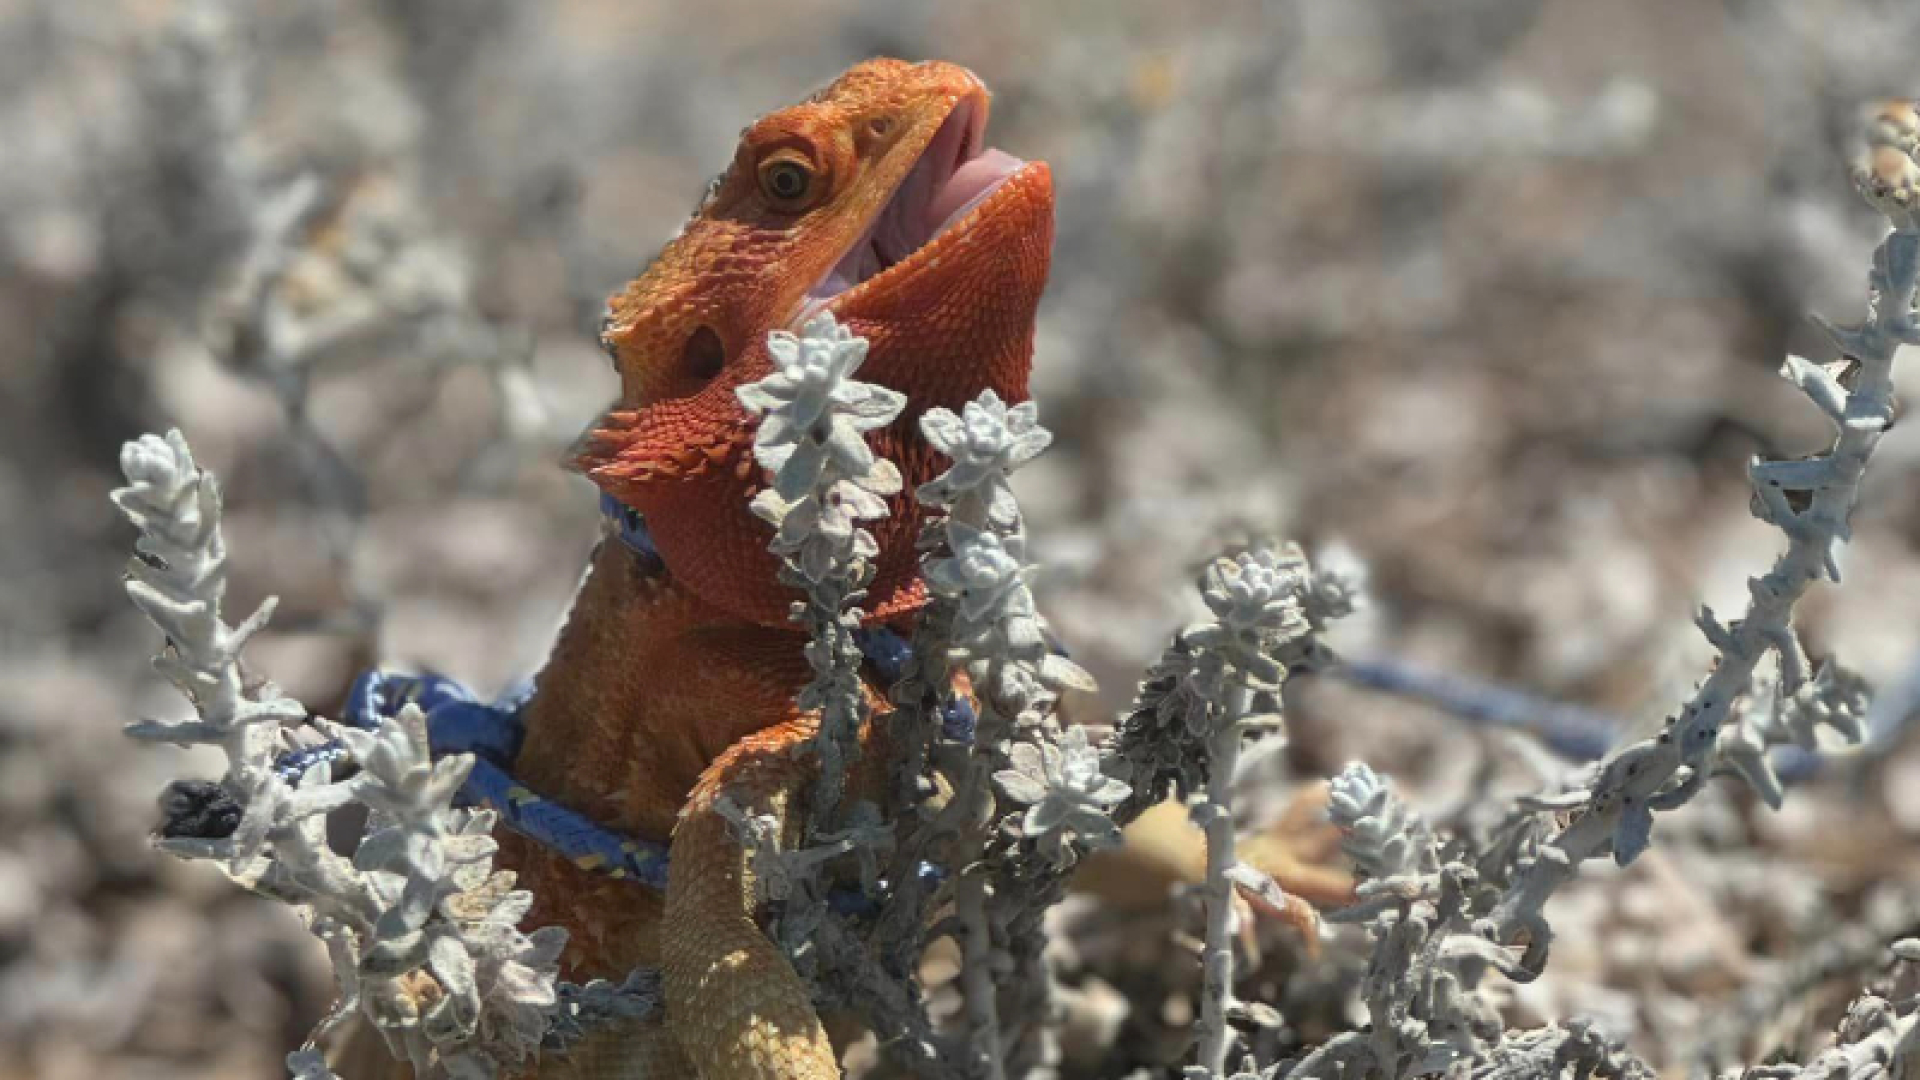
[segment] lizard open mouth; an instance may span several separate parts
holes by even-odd
[[[878,287],[884,281],[911,273],[911,265],[932,260],[939,241],[983,211],[983,206],[1029,163],[1014,156],[982,145],[988,114],[985,92],[962,98],[951,110],[914,165],[867,228],[827,275],[810,290],[795,322],[801,323],[823,308]]]

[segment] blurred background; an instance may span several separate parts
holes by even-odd
[[[1691,615],[1700,601],[1736,613],[1779,538],[1747,514],[1746,459],[1822,448],[1826,425],[1775,372],[1786,352],[1830,356],[1802,314],[1859,320],[1879,221],[1849,190],[1845,151],[1863,101],[1912,92],[1920,7],[1907,0],[1493,0],[1049,4],[408,0],[0,0],[0,852],[0,1078],[273,1076],[331,995],[320,951],[289,914],[147,848],[160,786],[210,764],[134,747],[120,725],[186,709],[146,666],[159,640],[119,589],[133,534],[107,504],[123,440],[178,425],[226,487],[234,618],[271,593],[282,603],[251,665],[324,714],[366,665],[433,668],[493,691],[537,669],[597,533],[593,492],[555,463],[615,388],[593,336],[602,304],[677,228],[747,122],[873,54],[960,61],[996,91],[992,143],[1054,166],[1060,225],[1033,389],[1059,442],[1020,478],[1054,626],[1105,687],[1075,715],[1103,723],[1195,605],[1191,576],[1223,544],[1276,534],[1369,568],[1373,604],[1335,640],[1344,653],[1401,673],[1442,674],[1655,725],[1711,662]],[[1874,749],[1826,766],[1776,814],[1729,788],[1662,820],[1654,851],[1625,874],[1597,867],[1556,901],[1553,971],[1512,997],[1510,1021],[1588,1014],[1662,1068],[1810,1046],[1920,906],[1920,753],[1896,717]],[[1534,745],[1414,699],[1324,678],[1289,689],[1292,743],[1254,771],[1274,808],[1356,756],[1391,774],[1438,818],[1475,792],[1532,790],[1558,773]],[[1069,1074],[1111,1076],[1178,1056],[1193,912],[1167,896],[1179,868],[1096,888],[1063,915],[1062,950],[1074,1010]],[[1846,556],[1847,588],[1819,590],[1803,612],[1806,639],[1886,687],[1911,681],[1920,640],[1920,434],[1910,423],[1881,444]],[[1313,959],[1282,941],[1262,960],[1300,1038],[1354,1020],[1339,990],[1361,955],[1337,943]]]

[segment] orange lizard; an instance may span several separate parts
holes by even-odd
[[[526,923],[566,927],[565,978],[619,980],[636,967],[661,970],[666,1015],[599,1034],[539,1063],[523,1080],[700,1076],[710,1080],[824,1080],[840,1076],[836,1054],[802,980],[760,928],[750,863],[718,800],[780,818],[786,847],[797,841],[813,765],[801,750],[817,725],[794,701],[812,674],[803,652],[807,636],[787,618],[797,594],[778,584],[770,527],[747,508],[766,481],[752,454],[756,423],[734,392],[772,371],[766,336],[826,310],[870,344],[859,378],[904,392],[908,406],[894,424],[868,436],[874,449],[900,467],[904,482],[885,519],[869,523],[880,550],[863,604],[871,622],[905,629],[926,599],[915,550],[925,512],[910,494],[947,466],[918,435],[919,416],[935,406],[957,411],[988,389],[1010,403],[1026,400],[1036,308],[1048,274],[1053,225],[1050,169],[983,146],[989,97],[977,77],[956,65],[878,59],[859,64],[803,103],[765,116],[744,131],[733,162],[653,263],[612,300],[601,337],[621,378],[620,402],[584,437],[573,464],[622,506],[644,516],[656,556],[615,540],[601,543],[523,717],[526,735],[513,766],[519,782],[617,832],[671,846],[666,892],[591,870],[513,832],[499,830],[500,860],[536,898]],[[1321,903],[1342,901],[1348,881],[1279,859],[1284,883]],[[372,1041],[348,1048],[348,1077],[371,1074]],[[854,776],[859,794],[873,796],[877,776]],[[888,707],[871,679],[868,696],[877,716]]]
[[[719,797],[784,816],[795,839],[812,763],[794,752],[814,728],[793,700],[810,678],[802,634],[787,618],[797,594],[777,584],[770,528],[747,509],[765,479],[751,454],[754,425],[733,391],[771,371],[766,338],[824,308],[871,344],[860,378],[905,392],[907,411],[870,442],[901,468],[906,484],[874,532],[882,553],[864,605],[872,620],[900,626],[925,600],[913,546],[923,515],[910,493],[945,466],[917,434],[920,413],[937,406],[956,410],[989,388],[1011,403],[1026,399],[1035,312],[1049,267],[1053,201],[1049,169],[983,146],[989,98],[977,77],[955,65],[878,59],[859,64],[805,102],[763,117],[744,131],[734,159],[678,236],[611,304],[602,337],[621,378],[621,400],[583,441],[574,464],[602,489],[645,517],[665,568],[619,543],[602,543],[528,708],[518,776],[529,786],[616,830],[672,843],[666,894],[587,872],[513,835],[502,836],[502,857],[538,899],[528,923],[568,928],[567,977],[619,979],[637,965],[662,969],[666,1018],[600,1037],[540,1066],[537,1077],[703,1076],[711,1080],[837,1078],[837,1058],[803,983],[758,926],[750,869],[739,841],[714,805]]]

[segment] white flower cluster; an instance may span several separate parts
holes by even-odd
[[[775,370],[762,380],[736,388],[736,396],[749,411],[761,417],[753,449],[758,463],[773,474],[773,484],[752,500],[752,511],[778,528],[771,550],[793,558],[808,580],[818,583],[830,573],[877,554],[877,544],[858,522],[879,519],[888,513],[885,498],[899,492],[903,483],[897,466],[873,453],[864,433],[892,424],[906,404],[900,392],[852,379],[866,357],[868,345],[825,311],[805,324],[800,335],[774,330],[767,339]]]
[[[1185,634],[1186,641],[1204,655],[1217,659],[1221,674],[1229,674],[1237,683],[1258,690],[1276,690],[1286,677],[1285,648],[1313,631],[1303,605],[1310,578],[1305,560],[1295,548],[1282,555],[1265,548],[1227,558],[1218,558],[1202,573],[1201,596],[1217,622],[1191,627]]]
[[[271,600],[237,628],[220,617],[227,572],[215,478],[198,468],[178,431],[129,443],[121,455],[128,486],[113,493],[114,501],[142,532],[127,588],[132,600],[166,633],[170,647],[154,663],[196,706],[196,721],[134,723],[128,734],[149,741],[218,746],[227,755],[228,771],[218,784],[176,783],[174,806],[224,805],[228,813],[168,822],[160,847],[184,858],[215,859],[242,885],[306,909],[333,962],[342,997],[306,1046],[289,1057],[289,1068],[303,1079],[331,1076],[313,1041],[355,1013],[371,1019],[396,1055],[412,1063],[416,1076],[487,1080],[523,1063],[539,1046],[555,1015],[557,963],[566,933],[552,928],[525,935],[517,928],[532,900],[491,867],[493,814],[454,810],[450,804],[472,764],[471,756],[431,758],[424,715],[413,706],[372,732],[321,724],[344,741],[361,772],[337,783],[323,762],[290,785],[271,768],[285,722],[306,716],[301,706],[268,686],[250,690],[242,680],[238,651],[267,622]],[[326,837],[329,814],[352,802],[371,809],[370,827],[350,859],[333,852]]]
[[[948,509],[957,520],[987,523],[1001,529],[1012,529],[1019,520],[1019,510],[1007,478],[1011,472],[1040,454],[1052,441],[1052,433],[1038,424],[1036,405],[1030,401],[1009,408],[993,390],[984,391],[976,401],[967,403],[958,416],[946,409],[932,409],[922,418],[922,430],[929,443],[953,462],[948,472],[919,488],[915,497],[927,506]]]
[[[1147,674],[1120,729],[1120,752],[1129,760],[1141,798],[1160,797],[1169,787],[1188,795],[1205,785],[1206,741],[1228,717],[1228,707],[1238,692],[1256,692],[1271,698],[1291,670],[1317,668],[1331,661],[1319,635],[1332,620],[1350,614],[1360,593],[1359,572],[1313,568],[1296,547],[1290,545],[1278,551],[1262,549],[1214,560],[1200,576],[1199,589],[1214,621],[1186,627]],[[1244,711],[1233,722],[1248,719]]]
[[[819,729],[809,744],[821,770],[808,838],[816,840],[829,830],[841,804],[846,766],[859,755],[858,730],[868,711],[859,672],[862,656],[854,638],[862,613],[852,604],[869,577],[879,544],[860,523],[884,518],[889,512],[887,497],[900,493],[903,483],[898,466],[873,451],[866,434],[893,424],[907,403],[903,393],[852,378],[867,357],[868,343],[837,322],[831,312],[822,312],[803,325],[800,335],[775,330],[767,336],[774,369],[763,380],[736,388],[735,395],[748,411],[760,417],[753,444],[756,461],[771,474],[771,485],[752,498],[751,511],[777,528],[768,549],[787,560],[782,580],[805,589],[806,599],[793,616],[810,632],[806,654],[816,678],[798,696],[801,708],[819,711]],[[795,909],[787,923],[798,926],[806,919]],[[778,853],[755,848],[757,856],[771,859]],[[825,917],[816,903],[810,917]],[[815,890],[810,899],[819,901],[825,890]]]
[[[1069,727],[1058,744],[1017,742],[1010,750],[1011,768],[995,773],[994,780],[1005,796],[1028,807],[1022,821],[1022,833],[1038,843],[1043,853],[1058,865],[1071,866],[1078,856],[1066,844],[1071,837],[1088,851],[1120,844],[1120,829],[1109,813],[1131,793],[1127,784],[1103,773],[1101,752],[1089,744],[1084,727]]]
[[[923,573],[931,591],[955,604],[948,640],[956,658],[967,660],[976,690],[1010,718],[1048,707],[1060,690],[1093,688],[1090,675],[1050,648],[1029,585],[1032,567],[1025,561],[1025,527],[1008,481],[1009,474],[1051,444],[1052,434],[1038,423],[1036,406],[1030,401],[1010,408],[989,389],[957,415],[943,407],[926,411],[920,425],[929,444],[953,461],[948,470],[918,489],[917,496],[926,505],[949,510],[942,529],[949,555],[927,559]]]
[[[326,724],[329,733],[343,740],[362,771],[350,780],[329,785],[330,765],[315,766],[299,790],[336,788],[373,811],[368,830],[353,853],[351,867],[376,901],[377,913],[368,927],[315,925],[329,945],[342,995],[328,1024],[359,1012],[371,1017],[392,1051],[412,1064],[417,1075],[483,1079],[527,1060],[537,1051],[555,1016],[559,956],[566,942],[565,931],[547,927],[525,935],[518,928],[534,901],[530,893],[512,888],[513,875],[492,870],[494,814],[451,809],[450,805],[473,762],[467,754],[432,760],[424,712],[410,705],[373,732]],[[325,815],[312,813],[298,820],[304,854],[324,844]]]
[[[1415,872],[1430,872],[1437,869],[1432,850],[1433,837],[1425,821],[1394,794],[1390,780],[1378,774],[1362,762],[1352,762],[1330,781],[1328,818],[1343,833],[1342,850],[1366,877],[1380,881]]]

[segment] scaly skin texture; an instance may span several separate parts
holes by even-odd
[[[779,818],[794,842],[813,762],[795,751],[814,725],[792,702],[810,675],[768,545],[772,530],[746,509],[764,479],[751,454],[753,426],[733,390],[768,374],[767,332],[794,326],[812,289],[862,237],[957,105],[985,115],[985,91],[971,74],[953,65],[876,60],[858,65],[810,100],[760,119],[744,132],[735,160],[680,235],[612,302],[604,337],[622,379],[621,401],[582,445],[576,465],[598,485],[645,515],[666,566],[663,573],[615,541],[602,544],[527,712],[527,740],[516,767],[526,785],[627,833],[672,840],[667,895],[589,874],[510,836],[502,854],[538,899],[529,924],[561,924],[573,933],[565,960],[569,978],[620,978],[636,965],[660,965],[667,997],[666,1023],[611,1033],[540,1069],[540,1078],[698,1074],[711,1080],[838,1077],[836,1056],[802,982],[758,926],[753,881],[742,847],[714,806],[719,797]],[[964,219],[892,268],[831,300],[831,311],[871,346],[859,377],[906,393],[907,412],[871,443],[900,466],[907,484],[875,531],[882,552],[866,606],[874,619],[901,624],[923,601],[912,544],[923,515],[910,493],[942,467],[918,436],[918,416],[935,405],[956,410],[988,388],[1012,402],[1026,399],[1034,314],[1046,276],[1052,232],[1052,184],[1045,164],[1025,164]],[[768,163],[796,156],[813,172],[806,199],[782,205],[765,188]]]

